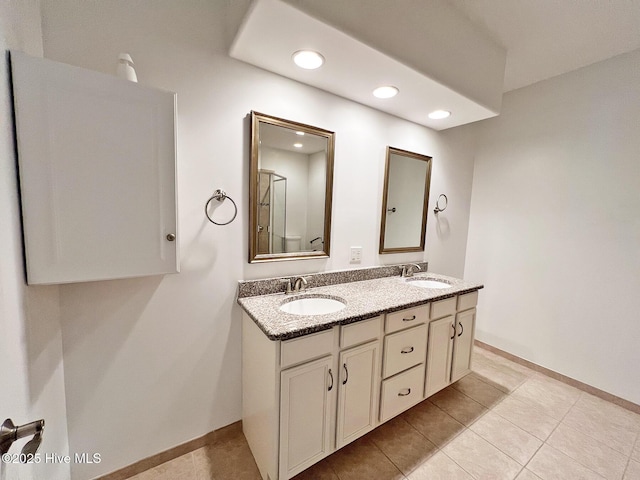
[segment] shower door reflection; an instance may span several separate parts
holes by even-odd
[[[287,179],[283,176],[277,174],[273,171],[267,170],[259,170],[259,200],[258,223],[258,254],[279,253],[284,253],[286,250],[285,238],[286,230],[286,203]]]

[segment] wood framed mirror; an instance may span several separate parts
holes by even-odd
[[[399,149],[387,146],[381,222],[379,254],[424,251],[425,245],[428,205],[432,157]]]
[[[250,208],[249,263],[285,260],[293,260],[329,257],[330,251],[331,214],[335,133],[328,130],[251,111]]]

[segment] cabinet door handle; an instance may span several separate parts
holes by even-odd
[[[405,354],[412,353],[414,351],[414,347],[412,346],[410,347],[406,347],[401,350],[401,354]]]
[[[332,371],[330,368],[328,371],[329,377],[330,375],[331,383],[329,387],[328,386],[328,391],[331,391],[333,387],[334,383],[334,381]]]
[[[452,323],[451,325],[453,329],[453,333],[452,337],[449,338],[453,340],[456,334],[456,328],[455,323]]]
[[[398,393],[398,396],[408,396],[411,392],[411,388],[406,388],[408,389],[404,389]]]
[[[460,337],[463,333],[464,327],[463,329],[463,324],[459,322],[459,324],[461,328],[460,333],[459,332],[458,337]]]
[[[347,383],[349,374],[348,375],[348,371],[346,363],[345,364],[344,362],[343,367],[345,371],[345,376],[346,374],[344,381],[342,383],[344,386]]]
[[[414,315],[409,318],[403,318],[404,323],[405,322],[412,321],[416,319],[416,315]]]

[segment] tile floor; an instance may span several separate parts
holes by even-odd
[[[296,477],[295,480],[424,480],[515,479],[519,480],[640,479],[640,416],[477,347],[474,351],[474,372],[466,377],[325,459]],[[214,443],[130,478],[130,480],[260,480],[259,473],[238,423],[223,430]]]

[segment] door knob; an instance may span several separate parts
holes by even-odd
[[[15,426],[11,419],[6,419],[0,427],[0,454],[6,454],[15,440],[33,435],[33,438],[22,448],[22,455],[34,454],[38,449],[42,439],[42,433],[44,429],[45,422],[43,419],[20,426]]]

